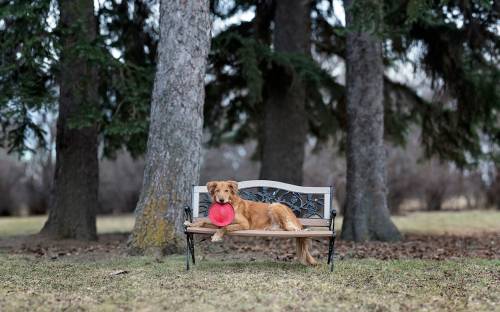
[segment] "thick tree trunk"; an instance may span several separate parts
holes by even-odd
[[[136,211],[136,221],[130,241],[131,248],[134,252],[173,253],[178,251],[183,238],[183,205],[189,204],[192,185],[197,183],[199,178],[204,98],[204,78],[210,43],[210,34],[211,26],[208,1],[162,0],[160,4],[160,39],[158,49],[158,60],[152,100],[150,125],[143,185]]]
[[[430,189],[426,190],[425,196],[426,202],[426,207],[428,211],[438,211],[442,210],[442,205],[444,200],[444,196],[445,194],[440,187],[435,188],[437,189]]]
[[[342,239],[358,241],[373,240],[391,241],[400,239],[400,233],[390,219],[390,215],[387,205],[385,162],[385,151],[383,137],[384,132],[383,79],[382,45],[378,35],[364,30],[363,23],[370,23],[374,21],[355,20],[361,15],[353,14],[350,0],[345,2],[347,17],[347,27],[351,29],[347,34],[346,64],[347,106],[348,127],[347,134],[347,197],[342,230]],[[355,3],[363,8],[363,2],[370,2],[372,7],[377,1],[367,0]],[[381,22],[382,1],[378,1],[378,7]]]
[[[497,173],[495,183],[493,187],[494,192],[495,196],[494,204],[497,210],[500,210],[500,171],[497,166]]]
[[[259,0],[256,4],[256,10],[254,22],[255,35],[257,42],[258,40],[261,44],[270,45],[272,42],[272,35],[271,24],[274,19],[275,9],[275,0]]]
[[[500,166],[496,166],[495,171],[494,179],[492,183],[487,191],[487,203],[492,206],[496,207],[497,210],[500,210]]]
[[[263,121],[260,140],[261,156],[261,163],[260,178],[297,184],[301,185],[303,176],[304,146],[308,129],[305,115],[306,91],[304,85],[294,71],[287,72],[282,69],[273,69],[271,74],[266,80],[266,89]],[[311,1],[307,0],[276,0],[275,5],[275,11],[273,44],[276,52],[299,53],[310,56],[310,23]]]
[[[93,0],[60,0],[60,21],[62,28],[69,32],[63,34],[60,67],[59,83],[60,87],[59,110],[57,125],[56,150],[56,166],[49,217],[42,230],[42,234],[48,235],[55,238],[74,238],[84,240],[96,240],[96,220],[98,188],[97,124],[80,128],[70,126],[71,122],[80,118],[97,105],[96,71],[89,62],[86,55],[77,52],[76,45],[84,41],[89,42],[95,38],[96,30],[93,4]],[[82,29],[72,30],[77,22],[81,23]]]

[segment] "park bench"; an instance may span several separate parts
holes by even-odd
[[[301,231],[242,230],[228,233],[225,235],[236,236],[269,237],[289,238],[304,237],[314,239],[329,239],[329,251],[327,261],[333,272],[333,263],[335,236],[334,220],[337,212],[333,206],[334,187],[306,187],[265,180],[251,180],[238,183],[240,197],[247,200],[270,203],[283,203],[290,207],[300,220],[305,229]],[[203,218],[207,219],[208,209],[211,204],[211,200],[206,186],[193,186],[191,206],[187,205],[185,209],[185,215],[186,221],[195,222]],[[185,226],[186,242],[186,269],[189,270],[190,260],[195,264],[194,241],[193,235],[213,235],[217,229]]]

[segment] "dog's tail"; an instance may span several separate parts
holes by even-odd
[[[303,237],[298,237],[300,238],[296,238],[297,254],[297,256],[300,262],[305,265],[310,265],[312,266],[317,264],[316,260],[313,258],[309,251],[310,243],[311,243],[310,239]]]

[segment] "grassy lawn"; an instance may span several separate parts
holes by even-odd
[[[293,262],[237,260],[220,261],[209,256],[202,260],[189,272],[185,272],[183,256],[170,256],[160,260],[147,257],[130,257],[115,251],[104,250],[90,255],[83,252],[54,258],[21,252],[15,253],[0,248],[0,311],[50,311],[54,310],[133,311],[316,311],[500,311],[500,261],[471,258],[460,258],[437,261],[414,259],[399,260],[347,259],[336,262],[335,272],[330,273],[325,263],[315,268],[304,267]],[[485,232],[500,232],[500,213],[493,211],[468,211],[456,213],[419,213],[393,218],[403,232],[435,234],[445,233],[478,235]],[[3,237],[37,233],[43,224],[45,217],[0,218],[0,243]],[[128,232],[133,226],[133,216],[99,217],[98,227],[99,233]]]
[[[471,211],[449,212],[450,211],[436,212],[420,212],[414,213],[404,216],[396,216],[393,219],[400,230],[407,233],[442,234],[446,233],[453,234],[470,234],[486,232],[500,232],[500,211],[490,210],[473,210]]]
[[[500,309],[500,261],[467,260],[463,261],[436,261],[407,260],[403,261],[357,260],[339,261],[333,274],[324,265],[317,268],[307,268],[291,263],[257,262],[221,262],[203,261],[193,270],[185,273],[181,256],[169,257],[163,262],[159,263],[150,258],[138,257],[126,257],[90,262],[81,262],[77,260],[63,260],[59,261],[39,260],[28,257],[2,255],[0,259],[0,311],[14,311],[35,309],[42,311],[69,309],[74,310],[98,310],[107,311],[124,310],[215,311],[326,311],[357,310],[370,311],[403,310],[492,311]],[[124,270],[129,273],[113,275],[115,271]]]
[[[439,234],[445,233],[456,234],[466,234],[486,232],[500,232],[500,211],[490,210],[473,210],[471,211],[449,212],[419,212],[406,215],[393,217],[393,220],[401,231],[407,233],[416,233]],[[0,218],[0,236],[26,235],[38,233],[46,220],[46,216],[36,216],[32,217],[8,217]],[[134,223],[134,219],[133,215],[123,215],[119,216],[102,216],[97,218],[97,228],[100,233],[129,232],[132,228]],[[340,231],[342,223],[342,217],[336,218],[336,228]]]
[[[30,235],[38,233],[42,227],[48,216],[31,216],[29,217],[6,217],[0,218],[0,238],[3,236]],[[130,232],[134,224],[134,215],[120,215],[118,216],[101,216],[97,218],[97,228],[99,233],[117,233]]]

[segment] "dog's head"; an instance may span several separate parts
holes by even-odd
[[[237,182],[233,181],[212,181],[207,183],[207,188],[213,202],[222,203],[220,204],[228,203],[232,203],[234,198],[238,193],[238,186]]]

